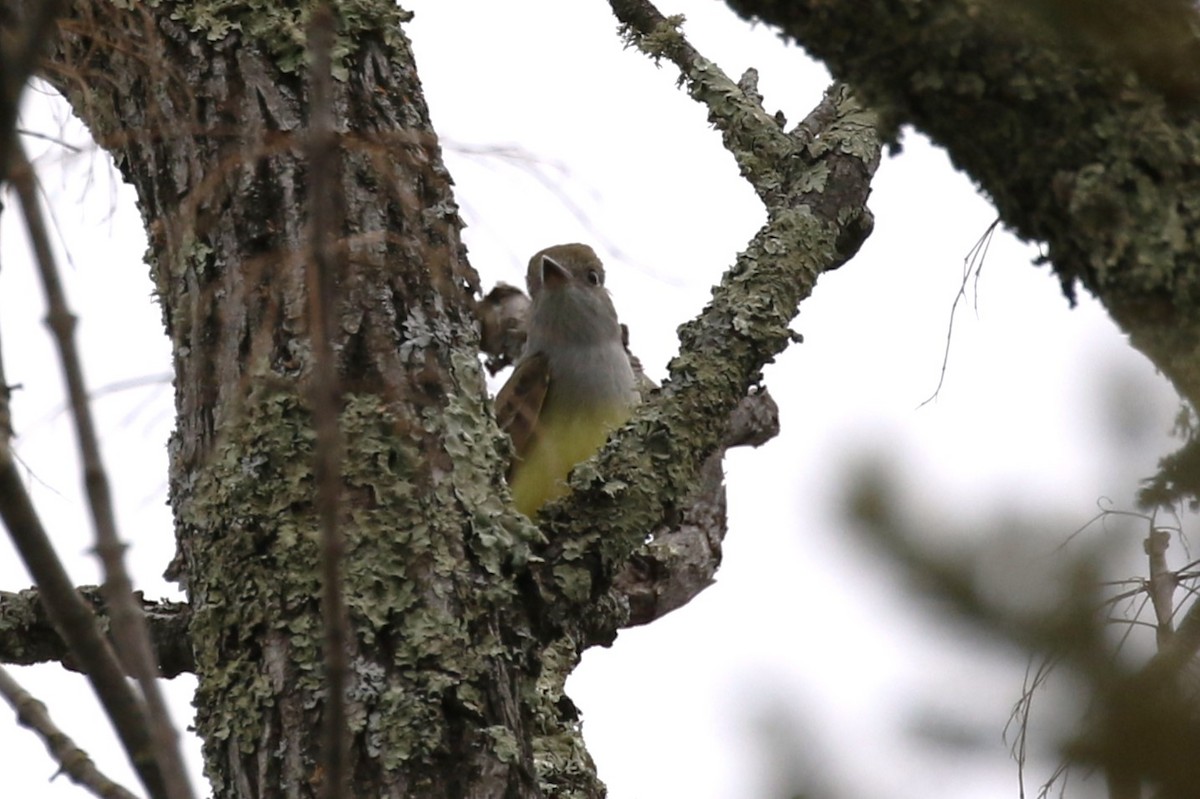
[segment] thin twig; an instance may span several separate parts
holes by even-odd
[[[161,776],[152,755],[150,740],[144,721],[144,706],[125,679],[115,654],[101,633],[93,612],[74,589],[44,530],[19,476],[15,454],[11,448],[11,422],[8,405],[8,384],[0,361],[0,398],[3,402],[0,424],[0,515],[26,567],[43,593],[43,605],[52,624],[88,677],[142,782],[154,797],[164,796]]]
[[[4,668],[0,665],[0,693],[17,714],[19,723],[35,732],[43,741],[46,747],[61,769],[75,783],[83,787],[96,796],[106,799],[137,799],[134,794],[99,771],[87,753],[78,747],[70,737],[55,725],[44,704],[21,687]]]
[[[320,524],[322,593],[326,678],[323,730],[321,795],[327,799],[345,796],[348,754],[346,735],[345,695],[348,667],[346,649],[349,636],[341,573],[345,544],[338,520],[342,443],[338,420],[338,384],[331,339],[333,314],[336,307],[336,258],[333,235],[341,229],[338,198],[337,141],[334,128],[331,59],[334,19],[328,3],[320,3],[314,11],[308,30],[310,65],[310,114],[307,147],[309,179],[309,230],[311,249],[306,280],[314,372],[311,387],[316,440],[315,455],[316,502]]]
[[[951,307],[942,362],[940,367],[938,383],[930,396],[920,403],[918,409],[934,401],[939,396],[946,377],[957,309],[961,300],[966,299],[966,288],[972,274],[976,277],[974,289],[977,310],[979,278],[994,234],[1001,222],[998,217],[988,227],[964,258],[962,280]]]
[[[159,672],[141,607],[134,598],[132,584],[123,564],[124,546],[119,539],[107,476],[103,466],[80,359],[74,340],[75,317],[68,308],[37,197],[32,168],[19,142],[13,148],[10,175],[23,211],[47,301],[47,321],[58,347],[84,470],[84,482],[96,537],[96,550],[105,571],[103,591],[111,615],[113,635],[123,661],[136,678],[146,703],[145,708],[153,749],[169,799],[189,799],[193,796],[179,750],[179,740],[158,684]]]
[[[78,154],[83,152],[83,148],[69,143],[60,137],[31,130],[17,127],[16,132],[20,135],[52,143],[74,154]]]
[[[1036,666],[1033,658],[1027,663],[1021,693],[1011,712],[1002,732],[1002,738],[1007,742],[1010,729],[1015,726],[1014,739],[1009,752],[1018,765],[1018,796],[1022,799],[1026,797],[1025,780],[1025,770],[1028,758],[1028,735],[1034,699],[1038,690],[1047,680],[1057,664],[1058,658],[1052,655],[1037,659]]]
[[[16,124],[23,87],[37,65],[39,58],[54,34],[56,21],[66,4],[63,0],[44,0],[33,5],[33,11],[19,39],[11,49],[4,47],[4,40],[0,37],[0,179],[6,179],[8,166],[13,150],[17,143]]]
[[[20,477],[11,449],[6,444],[0,445],[0,515],[26,567],[38,585],[47,614],[58,633],[67,642],[72,656],[86,673],[144,786],[153,797],[166,797],[163,780],[154,756],[143,703],[126,679],[122,668],[108,641],[101,633],[94,613],[78,594],[52,546]]]

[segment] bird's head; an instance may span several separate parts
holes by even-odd
[[[616,312],[604,284],[606,271],[593,249],[585,244],[573,243],[544,248],[531,258],[527,274],[527,283],[532,301],[530,332],[534,348],[540,348],[549,338],[565,344],[590,344],[607,343],[620,336]]]

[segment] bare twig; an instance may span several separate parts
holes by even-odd
[[[975,279],[975,296],[977,302],[979,280],[993,236],[1001,221],[997,218],[988,227],[964,258],[963,265],[962,280],[951,307],[938,383],[930,396],[920,403],[919,407],[923,407],[937,398],[944,384],[948,367],[956,314],[960,301],[966,298],[966,286],[973,274]]]
[[[69,648],[74,660],[81,664],[102,704],[143,784],[154,797],[165,796],[161,776],[152,754],[150,739],[144,720],[144,708],[139,698],[124,679],[120,665],[108,642],[101,634],[94,614],[74,589],[45,532],[20,478],[11,446],[11,421],[8,404],[8,385],[0,363],[0,464],[0,515],[26,567],[44,593],[44,608],[52,624]]]
[[[1003,740],[1007,741],[1010,729],[1014,729],[1014,738],[1009,752],[1018,765],[1018,786],[1020,799],[1025,799],[1025,768],[1028,756],[1028,734],[1033,701],[1037,691],[1048,678],[1056,663],[1057,658],[1051,656],[1038,659],[1035,667],[1033,658],[1027,664],[1020,698],[1014,705],[1002,733]]]
[[[17,128],[16,131],[20,135],[39,140],[49,142],[71,153],[76,154],[83,152],[82,148],[76,145],[71,144],[60,137],[27,129]]]
[[[17,713],[19,722],[41,737],[51,755],[73,782],[83,787],[96,796],[106,799],[136,799],[134,794],[99,771],[87,753],[78,747],[71,738],[54,724],[44,704],[23,689],[4,668],[0,666],[0,694]]]
[[[16,190],[34,249],[48,305],[47,321],[58,347],[84,469],[84,482],[96,537],[96,548],[105,572],[104,595],[111,612],[113,635],[126,666],[135,674],[144,699],[152,746],[168,799],[190,799],[192,793],[179,750],[177,734],[158,685],[159,673],[141,609],[133,597],[132,584],[123,564],[124,546],[119,539],[107,476],[102,463],[82,369],[73,334],[76,319],[67,306],[36,194],[32,168],[19,143],[12,149],[10,178]]]
[[[331,59],[334,19],[328,3],[320,3],[314,11],[308,30],[310,65],[310,115],[307,142],[309,177],[309,230],[311,250],[306,281],[313,359],[312,401],[316,439],[315,458],[316,500],[321,532],[322,612],[325,640],[326,691],[323,724],[321,795],[327,799],[344,796],[347,782],[347,748],[345,698],[348,668],[346,647],[349,637],[341,571],[346,541],[338,523],[342,442],[338,421],[338,383],[331,338],[333,313],[336,306],[336,258],[333,236],[341,229],[338,198],[337,140],[334,128]]]
[[[44,0],[33,5],[33,12],[19,33],[13,34],[17,40],[12,42],[0,31],[0,179],[5,179],[13,148],[16,142],[16,123],[22,90],[53,34],[55,22],[66,4],[61,0]]]
[[[86,673],[143,784],[153,797],[167,797],[164,783],[154,756],[143,704],[125,677],[115,653],[100,631],[94,613],[77,593],[53,548],[21,480],[10,448],[6,443],[0,447],[0,515],[26,567],[38,585],[48,615],[55,628],[70,648],[72,656]]]

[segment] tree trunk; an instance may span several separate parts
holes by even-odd
[[[304,131],[309,110],[302,35],[306,12],[284,7],[162,6],[119,9],[113,4],[84,2],[66,19],[50,75],[136,190],[150,237],[149,261],[175,359],[177,428],[171,442],[170,493],[180,548],[174,570],[187,582],[197,674],[196,719],[214,797],[312,796],[322,784],[317,745],[324,699],[309,391],[313,366],[307,317]],[[575,658],[574,646],[554,646],[564,668],[543,675],[540,665],[550,636],[534,634],[508,574],[537,531],[503,501],[505,445],[489,416],[471,302],[478,279],[463,257],[459,220],[397,7],[383,2],[348,5],[339,18],[334,109],[340,140],[339,163],[344,226],[333,233],[342,256],[332,325],[345,439],[341,519],[346,534],[345,591],[353,632],[347,692],[352,796],[514,796],[603,794],[560,687]]]
[[[773,403],[757,387],[763,367],[792,340],[789,323],[821,273],[849,261],[873,226],[865,204],[880,151],[872,114],[837,85],[793,132],[764,111],[751,72],[736,84],[671,31],[673,21],[625,2],[613,4],[631,43],[675,63],[765,205],[767,218],[700,315],[680,329],[681,351],[664,382],[596,458],[573,471],[570,494],[539,513],[540,530],[512,508],[504,478],[509,447],[492,419],[478,360],[478,278],[465,261],[455,206],[397,9],[386,0],[358,0],[337,6],[332,116],[337,122],[337,180],[314,188],[305,155],[312,98],[305,74],[307,6],[192,3],[170,7],[78,0],[63,23],[47,72],[135,187],[150,240],[148,259],[175,355],[177,428],[171,442],[170,492],[179,550],[171,569],[188,587],[192,657],[171,660],[198,673],[196,725],[215,797],[313,796],[326,785],[318,733],[326,706],[312,403],[315,371],[306,280],[310,190],[338,197],[332,329],[343,440],[339,517],[347,539],[342,571],[350,628],[346,706],[352,796],[455,797],[603,796],[563,684],[583,649],[682,605],[712,581],[725,528],[719,459],[725,447],[765,441],[777,429]]]

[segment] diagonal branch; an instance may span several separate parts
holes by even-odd
[[[48,322],[57,344],[84,467],[84,480],[97,541],[96,549],[105,570],[104,592],[112,614],[114,638],[129,669],[136,675],[144,701],[152,748],[162,774],[165,793],[171,799],[190,799],[192,794],[179,750],[178,737],[158,685],[158,670],[141,610],[133,598],[132,584],[123,564],[124,546],[119,539],[107,476],[103,466],[79,356],[74,339],[75,316],[68,309],[34,187],[32,168],[19,144],[13,150],[10,177],[18,196],[32,242],[48,305]]]
[[[18,721],[41,737],[47,748],[62,770],[77,784],[82,786],[96,796],[106,799],[136,799],[134,794],[99,771],[87,753],[78,747],[71,738],[54,724],[44,704],[23,689],[4,668],[0,666],[0,694],[18,714]]]
[[[65,642],[72,658],[81,664],[143,784],[154,797],[166,797],[162,776],[155,761],[140,699],[124,679],[121,666],[112,648],[100,632],[96,617],[74,588],[45,531],[21,480],[11,446],[11,422],[8,384],[0,362],[0,516],[26,567],[46,596],[45,611],[60,639]],[[6,628],[9,620],[0,615]]]
[[[881,150],[872,114],[863,109],[844,87],[835,85],[806,122],[789,133],[763,109],[752,87],[742,88],[686,44],[675,20],[663,17],[650,3],[639,0],[610,0],[628,41],[654,57],[669,59],[678,66],[689,94],[708,106],[710,118],[765,205],[768,220],[725,276],[702,314],[680,329],[680,355],[671,362],[667,382],[595,459],[574,469],[571,495],[544,508],[539,520],[549,542],[533,567],[548,625],[570,628],[573,617],[589,619],[581,640],[604,640],[603,629],[615,630],[628,622],[628,611],[601,602],[615,573],[642,544],[647,532],[674,522],[702,482],[702,464],[720,445],[729,415],[761,377],[761,369],[795,338],[788,327],[800,301],[810,294],[818,276],[851,258],[874,225],[865,203]]]
[[[0,31],[0,179],[4,178],[12,151],[17,141],[16,123],[23,89],[54,33],[54,23],[67,4],[63,0],[44,0],[34,6],[27,20],[14,32]]]
[[[720,131],[726,148],[735,158],[743,176],[768,206],[777,188],[773,179],[786,164],[786,157],[794,151],[796,142],[785,133],[775,118],[767,114],[755,89],[747,90],[733,81],[688,43],[681,30],[683,16],[665,17],[649,0],[610,0],[610,4],[621,25],[622,34],[629,45],[636,47],[656,61],[665,58],[678,67],[690,95],[709,109],[709,119]]]
[[[100,631],[95,615],[75,590],[53,547],[20,477],[12,451],[6,439],[0,442],[0,515],[26,567],[37,583],[48,616],[61,637],[67,643],[71,655],[86,673],[144,786],[154,798],[167,796],[163,779],[155,759],[143,704],[140,698],[125,679],[124,671],[108,641]]]
[[[1045,243],[1046,257],[1072,299],[1079,284],[1096,296],[1119,326],[1194,407],[1200,403],[1200,320],[1194,312],[1200,293],[1200,254],[1194,244],[1200,232],[1200,173],[1194,153],[1200,124],[1196,111],[1200,53],[1200,11],[1187,0],[1079,2],[1075,0],[984,2],[977,0],[792,0],[725,0],[738,14],[777,26],[885,114],[891,134],[910,123],[931,137],[994,203],[1005,225],[1024,239]]]

